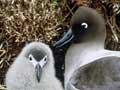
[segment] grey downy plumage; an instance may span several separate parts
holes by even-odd
[[[6,75],[5,84],[6,82],[7,90],[63,90],[62,86],[60,82],[55,76],[54,60],[51,49],[50,50],[49,46],[40,42],[33,42],[25,46],[21,52],[10,67]]]
[[[67,33],[63,36],[63,38],[58,41],[54,44],[54,47],[59,48],[64,47],[67,43],[72,42],[72,44],[67,51],[65,59],[65,90],[116,90],[120,89],[120,78],[119,80],[120,74],[120,52],[118,51],[112,51],[104,49],[104,44],[106,36],[105,25],[104,19],[102,17],[98,12],[90,8],[82,6],[81,8],[80,6],[73,16],[70,23],[70,28]],[[112,69],[109,69],[107,68],[107,64],[103,64],[104,66],[101,67],[97,69],[96,67],[92,68],[92,70],[89,68],[87,68],[86,72],[87,72],[91,71],[91,73],[84,73],[85,70],[87,66],[88,63],[91,68],[95,62],[96,63],[97,62],[101,65],[102,65],[102,62],[109,63],[108,67],[112,67],[112,63],[113,64],[115,64],[113,66],[117,66],[112,68],[115,73],[114,77],[119,79],[117,81],[113,80],[111,75],[108,75],[111,74],[112,74]],[[108,73],[110,74],[103,74],[104,78],[105,77],[103,81],[106,84],[101,84],[101,85],[97,82],[101,82],[101,80],[97,80],[94,83],[91,82],[96,78],[97,79],[97,75],[96,74],[94,78],[90,78],[93,75],[92,71],[95,71],[96,69],[96,72],[100,70],[105,73],[110,72]],[[99,72],[98,77],[102,77],[101,73]],[[102,69],[103,67],[108,69],[109,70],[107,71],[106,69]],[[89,76],[91,76],[90,77],[86,77]],[[91,75],[86,75],[89,74]],[[110,79],[105,79],[108,78]],[[114,62],[115,59],[115,63]]]

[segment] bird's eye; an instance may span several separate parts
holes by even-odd
[[[33,56],[29,55],[29,60],[32,61],[32,57]]]
[[[46,57],[44,60],[45,61],[47,61]]]
[[[33,58],[29,57],[29,60],[32,61],[32,59]]]
[[[86,30],[88,28],[88,24],[84,22],[80,25],[83,26]]]
[[[45,56],[44,59],[45,63],[47,60],[47,56]]]

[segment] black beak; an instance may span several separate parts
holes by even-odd
[[[60,40],[56,42],[53,46],[57,48],[61,47],[72,41],[74,37],[73,33],[71,29],[69,29],[69,30]]]
[[[35,68],[36,76],[38,82],[40,82],[41,77],[42,73],[42,69],[40,65],[38,63]]]

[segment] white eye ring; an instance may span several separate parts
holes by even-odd
[[[44,57],[39,63],[42,68],[44,67],[48,60],[47,59],[47,55],[45,56]],[[46,60],[45,61],[45,59],[46,59]]]
[[[33,59],[32,55],[30,54],[29,56],[29,60],[32,61]]]
[[[33,56],[32,55],[31,53],[29,56],[30,63],[31,62],[35,68],[35,65],[36,67],[37,62]]]
[[[88,24],[84,22],[81,24],[81,25],[85,27],[86,30],[88,28]]]
[[[45,59],[43,60],[47,62],[47,55],[42,59]]]

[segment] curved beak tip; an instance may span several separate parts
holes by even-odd
[[[71,29],[69,29],[67,33],[58,41],[54,44],[53,43],[53,47],[58,48],[62,47],[63,46],[72,41],[74,37],[73,33]]]
[[[37,81],[40,82],[40,78],[37,78]]]
[[[57,44],[56,41],[53,45],[53,47],[57,47]]]
[[[58,41],[54,43],[53,46],[53,47],[58,48],[60,47],[60,45],[59,41]]]

